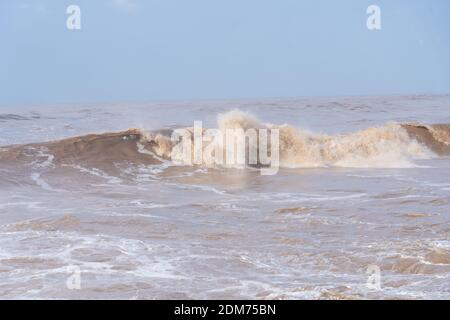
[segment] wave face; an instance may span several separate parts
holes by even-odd
[[[110,166],[117,162],[127,161],[137,164],[156,164],[161,162],[158,159],[150,154],[142,153],[138,147],[140,142],[143,141],[141,132],[136,129],[131,129],[126,131],[121,132],[98,134],[93,134],[60,140],[51,142],[30,144],[5,147],[0,149],[0,159],[4,162],[15,163],[29,160],[33,156],[36,158],[46,156],[51,156],[51,162],[57,164],[79,164],[88,165],[94,167],[101,167]],[[161,149],[161,144],[157,146]]]
[[[373,127],[352,133],[335,135],[319,134],[285,124],[281,125],[262,123],[253,116],[238,110],[218,115],[218,128],[223,132],[229,129],[279,129],[279,150],[281,167],[299,167],[303,168],[332,167],[400,168],[414,166],[413,160],[450,155],[450,124],[426,125],[389,123],[380,127]],[[54,162],[88,165],[93,167],[104,168],[124,161],[137,164],[157,164],[167,160],[181,159],[183,151],[171,140],[171,130],[148,132],[138,129],[131,129],[121,132],[87,135],[51,142],[4,147],[0,153],[0,160],[4,162],[15,162],[28,159],[33,152],[41,156],[43,151],[51,155]],[[214,162],[204,154],[203,166]],[[224,141],[219,141],[219,148],[224,148]],[[208,143],[204,143],[203,149],[210,147]],[[192,132],[192,127],[186,129]]]
[[[421,125],[405,124],[401,126],[407,130],[410,137],[416,140],[426,146],[436,154],[441,156],[450,155],[450,124]]]

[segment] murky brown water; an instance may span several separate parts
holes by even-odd
[[[432,146],[422,132],[410,132],[398,124],[412,123],[425,125],[450,123],[450,96],[413,96],[409,97],[340,98],[121,105],[37,107],[0,111],[0,298],[70,298],[174,299],[178,298],[345,299],[376,298],[450,298],[450,158],[436,147],[445,149],[445,133]],[[170,160],[139,152],[139,132],[192,126],[194,120],[203,120],[206,127],[216,127],[216,115],[236,108],[247,111],[262,123],[290,124],[297,135],[288,135],[296,147],[285,154],[291,161],[272,176],[262,176],[256,169],[244,169],[176,166]],[[371,289],[367,285],[369,265],[380,268],[380,290]],[[81,289],[70,290],[66,284],[74,269],[81,271]],[[116,131],[106,139],[84,134]],[[69,137],[79,137],[63,142],[45,143]],[[141,130],[123,133],[127,129],[137,127]]]

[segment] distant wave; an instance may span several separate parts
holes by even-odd
[[[218,116],[218,128],[223,130],[229,128],[259,128],[280,129],[280,167],[301,167],[305,168],[324,167],[374,167],[397,168],[414,166],[414,160],[450,155],[450,124],[427,125],[390,123],[379,127],[374,127],[348,134],[330,135],[313,133],[306,130],[288,125],[264,124],[251,115],[238,110],[234,110]],[[30,161],[30,157],[37,156],[45,149],[45,153],[52,155],[54,164],[67,164],[86,165],[97,168],[112,166],[119,162],[127,162],[137,164],[157,164],[180,157],[170,138],[171,130],[148,132],[138,129],[131,129],[121,132],[85,135],[56,141],[33,144],[6,146],[0,148],[0,162],[13,164],[19,162]]]
[[[11,120],[28,120],[28,118],[20,115],[12,114],[0,114],[0,122],[3,122]]]

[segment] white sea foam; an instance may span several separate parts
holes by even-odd
[[[43,178],[42,180],[40,173],[35,172],[30,175],[31,179],[39,186],[45,190],[50,191],[55,191]]]
[[[218,128],[223,132],[229,129],[278,129],[280,133],[280,161],[282,167],[297,168],[338,167],[361,168],[408,168],[417,167],[413,160],[432,158],[434,155],[426,146],[411,138],[405,129],[399,124],[393,122],[379,127],[374,127],[348,134],[329,135],[313,133],[309,131],[286,124],[282,125],[266,124],[259,121],[251,115],[238,110],[218,115]],[[154,148],[157,154],[163,158],[184,159],[184,150],[179,143],[175,148],[171,148],[169,138],[149,136],[153,142],[157,142],[158,146]],[[215,156],[204,152],[203,157],[204,164],[214,164],[214,160],[208,158]],[[215,140],[210,143],[218,143],[218,148],[225,148],[225,142]],[[226,150],[221,151],[224,155]]]

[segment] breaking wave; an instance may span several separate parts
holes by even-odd
[[[397,168],[414,166],[414,160],[450,155],[450,124],[430,125],[389,123],[383,126],[369,128],[364,130],[346,134],[331,135],[315,133],[286,124],[280,125],[263,123],[251,115],[237,109],[218,116],[218,126],[219,130],[234,129],[279,129],[279,151],[281,167],[301,167],[305,168],[324,167],[374,167]],[[30,156],[38,156],[44,150],[46,154],[51,154],[53,163],[58,164],[87,165],[97,168],[113,167],[116,163],[123,162],[138,164],[157,164],[179,158],[179,151],[171,140],[171,130],[148,132],[138,129],[131,129],[126,131],[100,134],[93,134],[44,143],[0,147],[0,162],[5,163],[15,163],[30,160]]]

